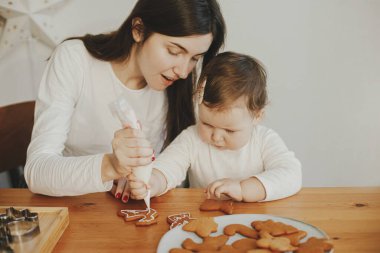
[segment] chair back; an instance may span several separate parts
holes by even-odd
[[[27,149],[31,139],[31,135],[34,122],[34,116],[35,100],[21,103],[9,105],[0,108],[0,172],[15,169],[20,166],[24,166],[26,162]]]

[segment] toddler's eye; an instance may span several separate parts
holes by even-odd
[[[231,134],[236,132],[237,131],[230,130],[226,130],[227,133]]]
[[[202,122],[203,125],[209,128],[211,128],[211,125],[208,124],[204,122]]]

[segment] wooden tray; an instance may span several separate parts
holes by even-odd
[[[29,239],[22,242],[12,243],[11,246],[15,253],[20,252],[24,253],[41,252],[51,252],[68,225],[69,224],[68,207],[22,207],[14,206],[17,210],[27,208],[32,212],[37,212],[39,216],[39,225],[40,233],[36,235]],[[0,206],[0,213],[5,213],[5,209],[10,207],[8,206]]]

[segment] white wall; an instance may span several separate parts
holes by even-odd
[[[270,103],[267,108],[264,124],[276,130],[303,163],[304,186],[380,186],[380,77],[380,1],[372,0],[321,0],[317,1],[309,0],[266,1],[262,0],[219,0],[226,21],[228,30],[226,49],[250,54],[261,60],[268,69]],[[55,26],[62,37],[113,30],[124,20],[135,1],[115,0],[110,1],[94,0],[71,1],[61,7],[54,16]],[[42,59],[34,59],[33,68],[25,59],[26,47],[4,59],[0,59],[0,105],[34,98],[44,64]]]
[[[61,4],[54,6],[53,10],[45,10],[49,18],[49,26],[54,25],[54,36],[57,36],[59,41],[71,36],[79,36],[88,33],[96,33],[112,31],[118,27],[129,13],[136,1],[134,0],[114,0],[110,1],[94,0],[64,0]],[[42,75],[47,59],[51,53],[51,49],[41,43],[35,42],[29,43],[24,43],[10,51],[2,58],[0,58],[0,106],[16,102],[31,100],[35,99],[38,89],[38,85]],[[27,0],[30,1],[40,1],[38,0]],[[2,30],[0,28],[0,38]]]
[[[311,186],[351,186],[380,185],[380,8],[380,1],[333,0],[317,1],[254,1],[248,0],[232,1],[224,0],[222,5],[228,26],[228,41],[226,49],[241,51],[256,56],[265,63],[269,73],[269,94],[271,103],[268,107],[265,123],[279,132],[291,149],[295,151],[303,165],[304,185]]]

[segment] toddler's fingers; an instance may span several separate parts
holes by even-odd
[[[137,200],[141,200],[144,199],[146,194],[144,195],[134,195],[133,199]]]
[[[215,189],[214,195],[219,199],[227,197],[225,195],[229,196],[228,195],[228,187],[227,189],[226,185],[223,184],[221,185]]]
[[[218,180],[214,182],[209,185],[208,190],[209,195],[211,196],[215,196],[215,192],[216,188],[217,188],[222,185],[222,181]]]
[[[129,187],[134,190],[134,189],[138,189],[143,188],[145,189],[145,183],[141,181],[129,181]]]
[[[206,198],[209,199],[210,199],[210,193],[209,189],[211,185],[208,185],[206,189],[205,187],[204,193],[206,194]]]
[[[143,186],[140,186],[140,184],[145,185],[146,188],[149,189],[151,188],[150,184],[146,184],[135,176],[132,172],[131,174],[127,176],[128,179],[133,186],[130,187],[133,188],[138,188]]]
[[[214,183],[210,183],[204,190],[205,195],[206,193],[206,198],[209,199],[211,198],[211,190],[210,189],[213,184]]]
[[[139,196],[143,195],[141,196],[146,196],[147,192],[145,188],[138,188],[140,189],[136,189],[132,190],[133,197],[134,196]]]

